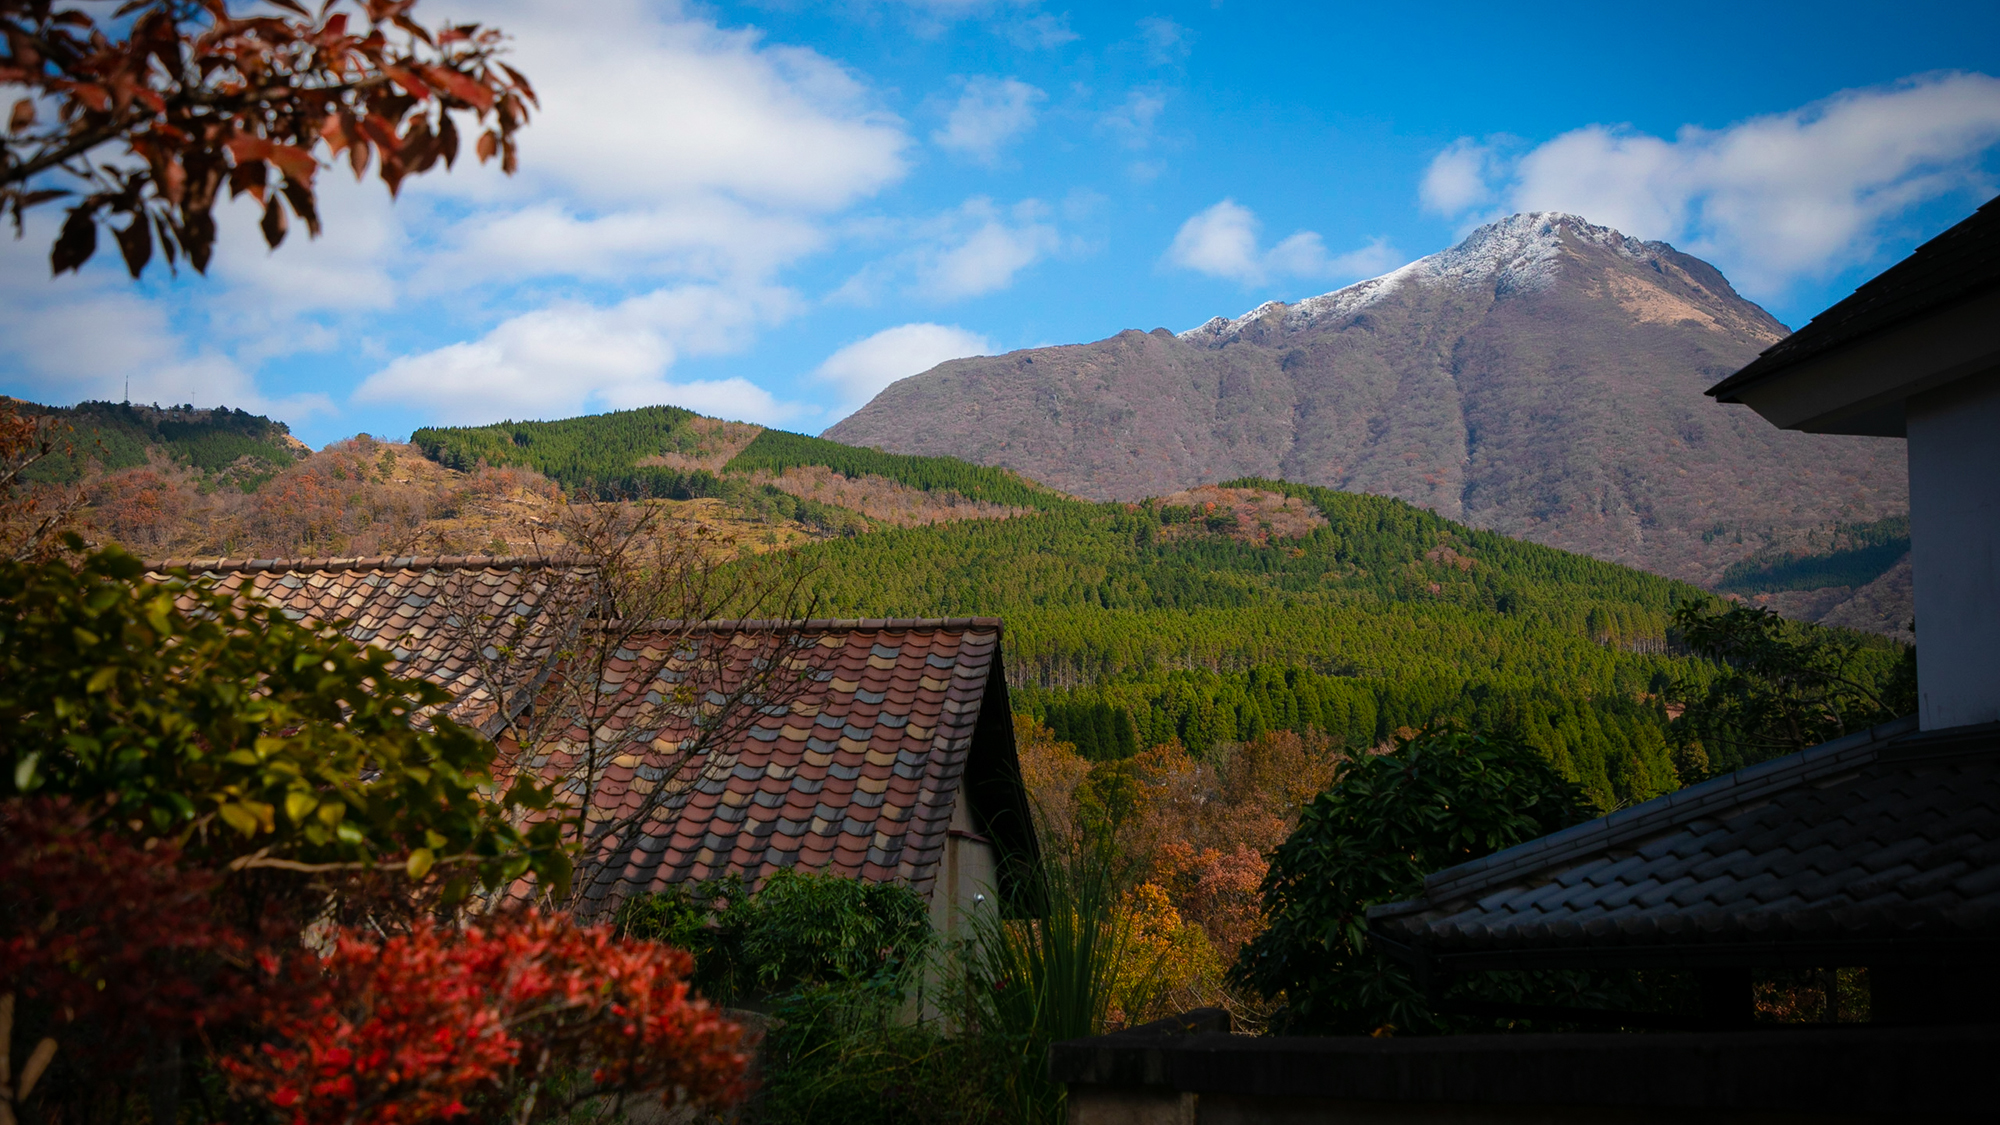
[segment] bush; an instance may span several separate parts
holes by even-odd
[[[1681,604],[1674,623],[1687,647],[1722,666],[1720,674],[1707,679],[1687,675],[1676,682],[1672,692],[1685,709],[1673,726],[1685,755],[1706,772],[1722,773],[1807,748],[1917,711],[1915,648],[1884,639],[1784,620],[1770,610],[1701,600]]]
[[[810,985],[883,979],[902,982],[924,961],[932,941],[925,901],[905,885],[780,869],[754,895],[741,876],[729,876],[630,899],[619,910],[616,923],[621,933],[665,942],[690,951],[695,959],[695,979],[706,995],[727,1003],[755,1002]]]
[[[1268,928],[1245,946],[1232,973],[1237,982],[1288,1004],[1278,1020],[1287,1031],[1365,1032],[1388,1025],[1407,1031],[1445,1030],[1447,1023],[1431,1011],[1407,969],[1369,945],[1366,908],[1419,894],[1425,875],[1575,824],[1589,815],[1580,789],[1560,776],[1539,752],[1512,739],[1448,730],[1425,730],[1401,742],[1389,753],[1350,760],[1339,768],[1332,786],[1305,808],[1297,830],[1275,850],[1261,891]],[[1576,982],[1505,978],[1460,982],[1466,988],[1573,987]]]

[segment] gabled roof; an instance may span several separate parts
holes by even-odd
[[[611,900],[732,873],[758,881],[781,867],[906,883],[928,898],[938,878],[948,836],[955,831],[990,837],[1003,851],[1032,856],[1034,841],[1015,755],[1000,644],[1002,628],[999,618],[950,619],[824,620],[781,626],[807,644],[815,678],[788,706],[762,715],[733,743],[674,777],[679,758],[648,724],[646,698],[671,692],[677,677],[668,640],[655,647],[636,639],[612,661],[601,690],[618,693],[624,702],[603,725],[621,739],[595,797],[602,817],[638,813],[661,785],[678,790],[659,803],[638,838],[620,846],[625,859],[611,882],[589,889],[590,897]],[[556,740],[528,759],[527,767],[554,778],[574,769],[574,753]],[[971,829],[954,829],[953,811],[963,801],[969,809]],[[719,633],[739,633],[763,624],[727,622],[712,626]],[[663,629],[664,638],[685,638],[686,628]]]
[[[1420,898],[1370,908],[1370,931],[1392,952],[1454,968],[1671,964],[1864,964],[2000,948],[2000,728],[1975,728],[1923,736],[1907,718],[1721,777],[1430,876]]]
[[[340,623],[346,637],[390,651],[399,674],[429,679],[452,697],[444,713],[491,736],[499,721],[489,685],[469,642],[474,636],[496,645],[526,646],[530,651],[512,652],[504,663],[524,682],[509,688],[531,686],[545,675],[556,646],[582,615],[564,622],[545,616],[573,604],[580,584],[567,581],[588,564],[561,558],[461,556],[413,556],[368,558],[167,560],[147,564],[149,576],[159,581],[175,570],[212,579],[218,589],[275,604],[294,620],[320,624]],[[488,668],[500,662],[494,650]]]
[[[1813,318],[1808,325],[1763,352],[1759,358],[1709,389],[1708,394],[1728,401],[1735,392],[1822,353],[2000,287],[2000,197],[1983,205],[1971,216],[1919,247],[1908,257],[1857,288],[1854,293]]]

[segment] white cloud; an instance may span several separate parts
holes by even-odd
[[[631,0],[606,0],[582,20],[570,6],[532,0],[482,0],[476,18],[499,24],[515,36],[512,62],[534,80],[543,108],[522,138],[522,183],[528,195],[558,184],[569,195],[596,203],[654,206],[664,197],[717,192],[768,205],[818,211],[840,208],[903,176],[908,138],[895,117],[873,106],[869,90],[842,66],[810,49],[765,44],[756,31],[732,31]]]
[[[1191,50],[1192,35],[1189,29],[1168,18],[1151,16],[1138,20],[1139,39],[1151,64],[1157,66],[1172,64],[1185,58]]]
[[[0,339],[5,339],[6,373],[26,397],[47,403],[68,404],[89,399],[171,403],[235,407],[294,419],[332,409],[328,399],[317,393],[273,399],[262,392],[249,372],[231,356],[211,347],[192,345],[177,332],[172,308],[146,297],[130,284],[122,267],[88,269],[82,274],[50,280],[44,255],[56,228],[48,215],[31,222],[23,240],[0,239]],[[115,247],[101,246],[99,254],[116,257]]]
[[[0,311],[0,323],[19,321],[0,360],[0,379],[51,400],[120,393],[129,373],[135,395],[290,410],[329,409],[324,398],[277,400],[260,392],[257,377],[275,356],[342,348],[364,355],[378,339],[409,333],[442,345],[388,364],[367,380],[357,401],[413,403],[442,417],[626,403],[656,395],[772,420],[792,409],[739,381],[672,385],[664,377],[676,357],[707,348],[697,327],[660,322],[659,293],[708,294],[710,302],[751,306],[752,314],[719,316],[735,349],[794,300],[777,277],[827,245],[836,214],[904,176],[912,138],[856,75],[817,52],[718,27],[702,10],[667,0],[604,0],[582,18],[568,6],[529,0],[448,0],[434,18],[467,18],[499,25],[512,34],[510,61],[533,79],[544,103],[522,138],[522,171],[509,179],[465,152],[456,169],[410,180],[394,203],[376,178],[359,184],[337,168],[319,178],[326,236],[311,241],[299,226],[276,253],[266,251],[247,204],[219,208],[222,235],[208,279],[186,278],[160,295],[132,287],[95,262],[84,278],[51,287],[44,263],[7,261],[8,277],[34,278],[35,298]],[[31,350],[28,308],[43,325],[117,325],[77,339]],[[561,336],[556,311],[609,334],[571,339],[577,355],[535,344]],[[461,317],[503,322],[491,332],[453,333]],[[570,304],[548,306],[550,290],[564,293]]]
[[[1065,243],[1045,204],[1032,198],[1005,208],[984,197],[974,197],[953,210],[921,222],[868,224],[867,235],[880,240],[904,243],[908,247],[867,265],[828,299],[838,303],[875,304],[893,289],[933,302],[948,302],[995,292],[1011,285],[1019,272],[1064,248]]]
[[[1060,16],[1045,13],[1023,20],[1006,24],[1002,27],[1006,36],[1018,46],[1028,49],[1052,49],[1076,40],[1081,37],[1069,27],[1067,14]]]
[[[827,242],[821,225],[800,216],[750,207],[728,199],[709,197],[651,209],[624,210],[585,216],[563,201],[546,201],[507,211],[496,210],[472,216],[446,233],[445,247],[425,260],[416,278],[417,288],[431,292],[463,287],[469,278],[505,279],[562,276],[599,280],[668,276],[697,279],[764,278]]]
[[[949,359],[994,353],[995,348],[986,338],[961,328],[930,323],[913,323],[886,329],[836,351],[814,371],[815,378],[838,386],[843,402],[836,412],[841,417],[861,407],[891,383],[923,372]]]
[[[1128,148],[1141,149],[1150,145],[1154,139],[1156,123],[1166,107],[1168,99],[1165,91],[1157,86],[1148,85],[1131,89],[1121,104],[1102,117],[1102,126],[1113,134]]]
[[[1870,257],[1884,224],[1917,203],[1956,192],[1990,194],[1992,186],[1979,161],[2000,139],[2000,79],[1981,74],[1955,73],[1914,78],[1893,86],[1849,91],[1798,109],[1754,118],[1717,131],[1686,125],[1670,140],[1611,126],[1591,125],[1557,137],[1511,161],[1468,171],[1478,144],[1462,139],[1435,160],[1422,185],[1425,202],[1454,215],[1482,205],[1474,177],[1510,210],[1566,210],[1639,237],[1674,241],[1681,248],[1714,261],[1746,292],[1774,296],[1799,279],[1824,276]]]
[[[1056,227],[1042,220],[1046,210],[1036,201],[1027,201],[1004,213],[984,199],[975,199],[961,208],[960,217],[972,223],[971,229],[930,251],[919,270],[918,291],[933,299],[947,301],[993,292],[1010,286],[1016,274],[1061,247]]]
[[[1479,144],[1471,137],[1462,137],[1437,154],[1428,167],[1419,187],[1420,200],[1426,209],[1443,215],[1455,215],[1489,203],[1493,197],[1493,191],[1487,180],[1489,165],[1495,160],[1492,146]]]
[[[1319,233],[1307,231],[1294,233],[1266,251],[1259,246],[1259,221],[1251,210],[1227,198],[1190,218],[1181,226],[1167,252],[1166,261],[1171,265],[1251,285],[1261,284],[1275,277],[1317,278],[1370,276],[1384,271],[1400,260],[1393,248],[1380,238],[1357,250],[1330,256]]]
[[[564,416],[594,409],[622,409],[660,403],[687,406],[726,417],[767,423],[784,421],[802,410],[741,379],[673,383],[665,375],[681,355],[722,354],[742,348],[753,328],[791,312],[794,300],[783,290],[733,292],[709,286],[687,286],[648,293],[607,308],[564,302],[512,317],[476,341],[455,344],[395,360],[366,379],[353,397],[359,402],[395,402],[417,407],[434,421],[473,425],[507,418]]]
[[[948,115],[945,127],[932,134],[932,139],[942,147],[965,155],[989,165],[997,162],[1002,148],[1031,129],[1035,122],[1037,103],[1045,99],[1044,91],[1013,78],[975,77],[967,82],[961,96]]]

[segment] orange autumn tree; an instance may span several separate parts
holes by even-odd
[[[0,133],[0,212],[12,215],[18,237],[26,209],[66,199],[70,210],[50,255],[55,274],[80,268],[96,251],[99,225],[109,226],[132,277],[140,276],[158,246],[172,269],[182,253],[196,271],[206,271],[216,236],[213,208],[225,186],[231,199],[248,193],[263,210],[261,233],[273,249],[283,241],[294,217],[316,238],[320,230],[315,181],[323,160],[345,160],[358,179],[373,165],[393,195],[405,177],[455,163],[466,127],[479,160],[497,159],[510,175],[516,167],[516,134],[537,102],[527,79],[500,59],[505,36],[475,23],[426,30],[410,15],[418,0],[325,0],[315,13],[296,0],[266,0],[275,15],[231,15],[224,0],[130,0],[102,25],[88,11],[43,0],[0,0],[0,85],[23,87]]]
[[[1197,758],[1175,741],[1150,747],[1128,758],[1091,763],[1032,716],[1017,715],[1017,755],[1046,850],[1061,852],[1095,829],[1109,831],[1117,859],[1123,958],[1114,987],[1114,1016],[1129,1024],[1201,1006],[1224,1005],[1243,1026],[1259,1026],[1271,1007],[1226,984],[1227,970],[1242,946],[1262,930],[1260,886],[1267,872],[1266,854],[1293,832],[1302,807],[1329,784],[1344,754],[1324,733],[1270,732],[1244,743],[1226,743]]]

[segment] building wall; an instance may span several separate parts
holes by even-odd
[[[2000,720],[2000,371],[1990,371],[1910,399],[1906,404],[1921,728],[1931,730]]]
[[[996,848],[976,831],[965,800],[961,798],[955,805],[940,872],[931,895],[931,919],[934,931],[942,938],[949,940],[969,937],[972,912],[998,909],[998,873]]]

